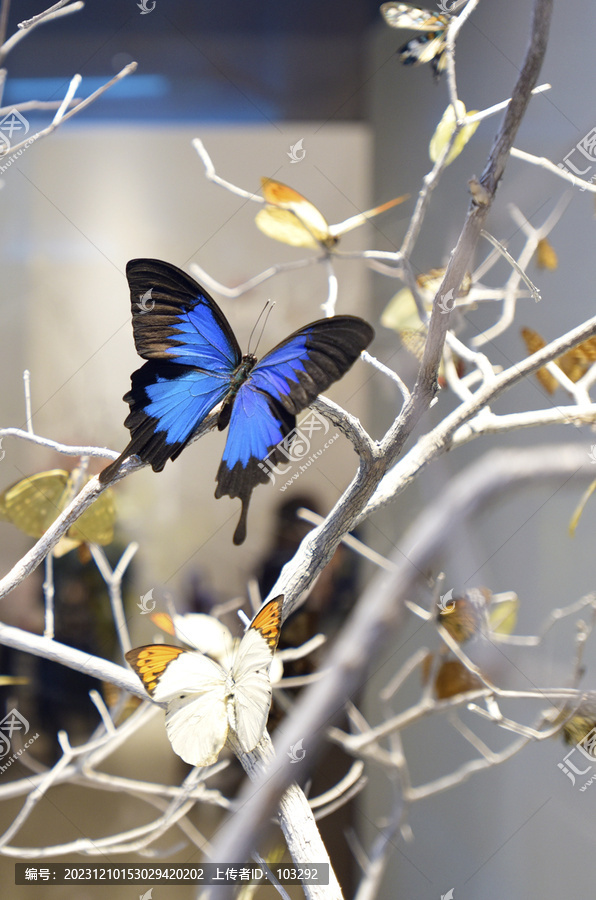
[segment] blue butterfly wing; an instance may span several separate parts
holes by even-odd
[[[214,300],[197,282],[180,269],[166,262],[152,259],[134,259],[127,264],[126,271],[130,289],[134,339],[138,354],[145,359],[160,359],[198,367],[213,372],[229,375],[240,362],[242,354],[229,324]]]
[[[348,370],[374,336],[373,329],[364,320],[350,316],[338,316],[311,323],[288,337],[256,364],[236,394],[229,417],[229,433],[217,477],[216,497],[227,496],[240,498],[242,505],[240,520],[234,535],[234,544],[242,543],[245,538],[248,507],[254,486],[269,481],[268,468],[258,465],[267,458],[274,464],[286,458],[278,446],[296,426],[295,416]]]
[[[177,267],[159,260],[137,259],[129,262],[126,270],[130,289],[134,339],[138,354],[149,361],[131,376],[131,390],[123,397],[131,408],[124,425],[131,431],[131,440],[119,458],[99,474],[104,483],[114,476],[122,461],[132,454],[151,464],[154,471],[161,471],[168,459],[175,459],[209,413],[230,391],[232,374],[241,361],[241,352],[230,326],[216,303],[199,284]]]

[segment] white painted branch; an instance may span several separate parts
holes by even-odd
[[[455,433],[486,408],[499,396],[523,378],[537,370],[572,347],[596,334],[596,316],[553,341],[537,352],[494,377],[493,382],[479,389],[467,403],[463,403],[444,419],[435,428],[419,439],[415,446],[395,465],[381,481],[373,497],[358,518],[359,522],[392,500],[408,486],[426,464],[450,447]],[[464,432],[467,441],[482,434],[481,428],[475,431]],[[482,425],[484,418],[477,424]]]
[[[454,537],[460,527],[487,504],[526,484],[540,482],[553,482],[560,486],[574,476],[592,478],[592,471],[583,448],[573,446],[532,448],[522,451],[492,452],[451,481],[438,498],[418,517],[393,559],[396,569],[391,573],[383,573],[371,582],[337,640],[327,660],[321,682],[303,692],[284,726],[283,737],[276,742],[276,758],[254,785],[246,785],[239,798],[239,811],[215,840],[213,852],[218,858],[243,858],[268,816],[272,806],[293,777],[285,756],[291,746],[306,735],[315,747],[324,728],[359,684],[378,648],[402,623],[404,616],[404,600],[413,590],[420,576]]]
[[[143,699],[147,700],[147,695],[138,678],[130,671],[107,660],[92,656],[87,653],[53,640],[39,636],[0,622],[0,644],[14,648],[56,662],[93,677],[107,681]]]
[[[554,425],[571,425],[578,426],[596,423],[596,404],[588,405],[559,406],[533,411],[500,415],[492,414],[478,416],[456,430],[452,439],[452,447],[460,446],[480,436],[503,433],[524,428]]]
[[[329,885],[310,884],[303,887],[307,900],[341,900],[343,895],[332,866],[325,846],[320,836],[313,813],[301,788],[296,783],[289,783],[278,801],[279,820],[290,854],[297,865],[306,866],[310,863],[329,863]],[[276,762],[272,742],[266,731],[264,737],[252,753],[244,754],[231,742],[233,748],[249,777],[253,781],[266,782],[269,769]],[[211,858],[215,861],[221,860],[214,846]],[[232,855],[225,859],[237,858]]]
[[[79,10],[84,8],[84,2],[79,1],[72,4],[67,9],[63,9],[70,0],[57,0],[59,1],[44,11],[29,19],[23,21],[18,24],[18,29],[29,29],[43,21],[50,21],[58,17],[57,11],[61,10],[60,15],[65,15]]]
[[[326,258],[326,254],[320,254],[294,261],[276,264],[235,287],[229,287],[215,280],[196,262],[190,263],[190,269],[193,276],[210,290],[228,298],[233,299],[241,296],[279,273],[304,268],[318,263]]]
[[[7,428],[0,428],[0,438],[9,437],[14,437],[28,441],[51,449],[56,452],[61,454],[75,457],[86,456],[111,459],[116,459],[119,454],[106,448],[100,448],[92,446],[82,445],[66,445],[48,438],[45,438],[22,429],[11,427]]]
[[[516,309],[516,302],[520,295],[518,288],[520,279],[519,272],[523,272],[533,258],[540,240],[547,237],[560,219],[568,205],[572,196],[568,191],[559,200],[552,211],[538,228],[533,227],[514,204],[509,203],[508,208],[513,219],[526,236],[526,242],[518,258],[515,262],[514,270],[501,291],[503,306],[500,318],[491,326],[483,332],[472,339],[472,345],[479,347],[489,342],[509,328],[514,320]],[[494,263],[498,257],[489,257]]]
[[[563,168],[561,168],[553,163],[545,157],[539,157],[512,147],[511,152],[511,156],[540,167],[575,186],[580,187],[581,190],[596,193],[596,184],[577,177]]]
[[[67,112],[62,115],[58,120],[56,116],[51,124],[45,128],[17,144],[10,147],[0,154],[0,160],[6,156],[12,156],[21,149],[29,146],[38,139],[47,136],[57,129],[60,125],[78,113],[92,103],[112,86],[123,78],[132,73],[137,69],[137,62],[132,62],[126,66],[111,79]],[[28,33],[24,31],[17,33],[19,37]],[[70,88],[69,86],[65,99],[70,97]],[[74,79],[81,78],[77,74]]]

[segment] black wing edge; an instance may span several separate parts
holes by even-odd
[[[296,372],[296,381],[291,383],[291,389],[287,395],[280,397],[280,401],[291,414],[295,415],[303,410],[322,392],[346,373],[374,338],[374,329],[363,319],[353,316],[337,316],[330,318],[318,320],[293,333],[290,337],[280,343],[271,353],[306,331],[307,359],[303,362],[306,372]],[[266,356],[260,361],[266,364]]]
[[[169,349],[176,345],[179,334],[176,327],[180,312],[192,311],[200,302],[204,302],[214,313],[218,323],[240,360],[242,354],[235,336],[225,316],[216,302],[202,286],[183,270],[166,261],[149,258],[139,258],[128,261],[126,268],[126,275],[129,285],[135,346],[140,356],[147,359],[170,359]]]
[[[150,464],[155,472],[162,471],[168,459],[176,459],[191,439],[194,431],[190,431],[185,441],[174,443],[167,443],[165,431],[158,431],[159,420],[145,413],[145,407],[150,401],[145,389],[149,385],[154,384],[158,374],[162,378],[176,379],[186,372],[191,371],[193,367],[149,361],[131,375],[131,389],[123,396],[123,400],[129,404],[130,410],[123,424],[131,431],[131,438],[128,444],[117,459],[100,472],[99,479],[102,484],[109,482],[116,474],[121,464],[130,456],[137,455],[142,461]]]

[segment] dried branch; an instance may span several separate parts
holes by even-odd
[[[75,670],[108,682],[146,700],[147,696],[138,679],[132,672],[107,660],[92,656],[62,643],[39,636],[0,622],[0,644],[14,648],[59,663]]]
[[[70,84],[66,94],[51,124],[28,138],[0,152],[0,160],[5,156],[12,156],[20,150],[29,146],[38,139],[47,136],[57,129],[61,124],[77,114],[92,103],[112,86],[126,76],[133,73],[137,67],[137,62],[131,62],[106,83],[96,90],[86,98],[81,100],[70,111],[65,112],[66,107],[72,102],[72,94],[80,82],[81,76],[76,74]]]
[[[554,482],[559,487],[574,476],[591,477],[589,463],[581,447],[563,446],[520,451],[492,452],[451,481],[444,491],[418,518],[408,533],[393,561],[396,570],[377,576],[366,589],[356,608],[337,639],[324,667],[324,676],[318,684],[305,690],[285,723],[283,740],[276,742],[276,758],[254,785],[245,785],[239,797],[240,808],[236,816],[228,822],[214,843],[214,855],[220,858],[243,858],[268,817],[272,807],[293,776],[285,757],[289,747],[306,735],[315,747],[322,734],[321,730],[338,712],[346,698],[352,694],[387,635],[401,626],[404,618],[405,598],[411,594],[422,572],[428,569],[437,555],[451,542],[461,526],[487,504],[526,484],[540,482]]]
[[[515,148],[511,148],[511,156],[540,167],[570,183],[574,186],[580,187],[582,191],[596,192],[596,184],[590,181],[586,181],[561,168],[553,163],[545,157],[538,157]]]

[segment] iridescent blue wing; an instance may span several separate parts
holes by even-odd
[[[338,316],[311,323],[288,337],[256,364],[238,391],[230,412],[223,411],[219,422],[224,425],[229,417],[229,433],[217,477],[216,497],[228,496],[240,498],[242,505],[241,516],[234,535],[234,543],[241,544],[246,537],[246,520],[251,493],[255,485],[269,481],[268,468],[258,464],[267,459],[274,464],[286,458],[278,446],[295,427],[295,416],[348,370],[374,336],[373,329],[364,320],[350,316]]]
[[[241,352],[230,326],[216,303],[199,284],[177,267],[159,260],[137,259],[128,263],[126,272],[130,289],[134,339],[138,354],[149,361],[131,376],[131,390],[123,397],[131,409],[124,423],[131,433],[131,440],[119,458],[100,473],[100,481],[105,482],[111,479],[124,459],[134,454],[152,465],[153,471],[161,471],[169,458],[175,460],[209,412],[230,392],[230,378],[241,360]]]

